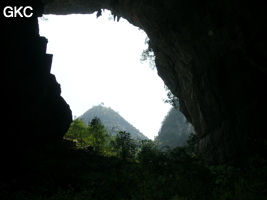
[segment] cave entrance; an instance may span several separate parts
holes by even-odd
[[[131,123],[148,137],[152,139],[156,136],[163,120],[171,106],[163,102],[166,97],[166,93],[162,79],[157,74],[156,69],[151,70],[149,62],[140,62],[142,52],[147,48],[145,41],[147,37],[145,33],[122,18],[119,22],[113,20],[113,16],[106,10],[97,20],[96,13],[88,15],[66,15],[62,16],[54,15],[46,15],[39,19],[39,23],[40,35],[45,36],[48,40],[47,53],[53,54],[53,61],[51,73],[55,74],[58,82],[61,84],[62,96],[70,106],[74,116],[80,116],[94,105],[98,105],[102,102],[107,106],[117,111],[127,120]]]

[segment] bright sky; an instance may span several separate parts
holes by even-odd
[[[40,35],[45,36],[48,40],[47,53],[53,54],[53,61],[51,73],[55,74],[58,82],[61,84],[62,96],[70,106],[74,117],[79,116],[95,105],[99,105],[102,101],[106,107],[110,107],[116,111],[129,122],[152,140],[157,135],[164,118],[171,106],[163,102],[167,97],[163,82],[157,74],[157,71],[150,68],[148,63],[140,63],[140,57],[142,52],[146,47],[145,43],[146,34],[123,19],[118,22],[112,20],[108,20],[109,15],[106,10],[102,16],[96,19],[96,14],[88,15],[71,15],[63,16],[45,15],[46,21],[39,18]]]

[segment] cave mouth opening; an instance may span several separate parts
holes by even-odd
[[[55,75],[57,80],[61,86],[62,96],[70,106],[74,116],[80,116],[93,106],[102,102],[107,106],[117,111],[128,121],[137,128],[149,138],[154,139],[158,132],[164,118],[172,106],[163,102],[167,94],[162,80],[157,74],[156,69],[152,70],[150,68],[151,62],[141,62],[141,56],[143,51],[147,49],[147,36],[145,33],[122,18],[118,22],[114,20],[110,12],[106,10],[98,19],[96,13],[84,15],[45,15],[39,19],[39,23],[40,35],[48,38],[47,53],[53,54],[53,59],[51,73]]]

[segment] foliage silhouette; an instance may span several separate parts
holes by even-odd
[[[95,151],[99,152],[104,151],[104,150],[107,145],[109,137],[108,132],[105,128],[100,119],[96,117],[90,121],[87,127],[84,122],[78,118],[74,120],[70,127],[69,131],[66,133],[65,138],[71,140],[77,144],[77,147],[83,148],[87,148],[90,147]]]
[[[124,160],[130,160],[135,158],[136,154],[137,146],[137,142],[133,139],[131,137],[130,133],[128,133],[124,131],[120,131],[115,137],[115,138],[111,143],[111,144],[115,151],[118,157]]]
[[[94,136],[98,135],[98,131],[106,137],[101,121],[95,117],[87,126],[78,119],[74,121],[65,139],[57,146],[49,146],[29,153],[23,162],[17,164],[15,173],[7,179],[0,179],[0,199],[37,200],[101,200],[105,199],[132,200],[160,200],[164,199],[181,200],[227,200],[266,199],[267,191],[267,164],[264,158],[254,155],[250,155],[247,164],[241,168],[227,164],[212,166],[207,166],[200,158],[197,151],[198,139],[194,134],[190,136],[186,146],[160,151],[152,140],[139,141],[131,138],[129,133],[120,131],[116,137],[107,135],[107,139],[95,143],[96,148],[87,148],[94,144],[87,141],[87,137],[93,132],[97,132]],[[108,148],[111,143],[113,147]]]
[[[143,50],[142,54],[141,55],[140,61],[143,63],[145,62],[149,62],[149,65],[151,69],[155,69],[156,67],[155,60],[155,56],[152,48],[151,45],[149,38],[147,37],[145,40],[145,44],[148,46],[147,49]]]

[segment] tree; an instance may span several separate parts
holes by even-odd
[[[85,123],[81,120],[77,118],[77,119],[74,120],[70,126],[69,130],[68,131],[65,136],[66,139],[69,139],[74,141],[78,143],[79,146],[81,146],[85,145],[85,136],[87,128]]]
[[[140,143],[140,150],[138,154],[138,160],[143,163],[150,163],[154,161],[157,156],[158,152],[158,149],[156,144],[151,140],[141,140]]]
[[[113,148],[117,154],[117,156],[124,160],[130,159],[134,159],[136,154],[137,148],[137,144],[135,140],[131,138],[130,133],[124,131],[120,131],[115,137],[114,141],[111,142],[111,144],[113,147]]]
[[[199,147],[199,136],[198,138],[197,134],[191,133],[189,136],[188,141],[187,139],[187,144],[186,146],[188,154],[189,154],[193,157],[196,157],[198,155]]]
[[[166,103],[168,103],[174,107],[174,108],[179,109],[180,105],[179,107],[179,99],[174,95],[172,93],[169,88],[165,85],[165,89],[167,92],[167,99],[163,101]]]
[[[143,50],[142,54],[141,55],[140,61],[143,63],[147,61],[149,62],[149,65],[151,69],[155,69],[156,68],[155,61],[155,57],[152,47],[151,42],[148,37],[145,40],[145,44],[148,45],[147,49]]]
[[[87,127],[83,121],[79,119],[75,119],[71,125],[68,131],[65,136],[66,139],[69,139],[75,141],[77,146],[82,148],[86,148],[90,146],[96,151],[101,152],[107,144],[109,139],[108,131],[106,130],[104,126],[101,122],[99,118],[95,117],[89,123]]]
[[[96,117],[94,117],[89,124],[88,128],[88,132],[87,143],[91,146],[92,146],[94,150],[99,152],[102,151],[107,144],[108,140],[109,137],[108,132],[105,128],[103,124],[102,124],[100,119]]]
[[[87,110],[82,116],[78,117],[86,123],[90,122],[94,117],[97,117],[101,119],[101,122],[105,127],[108,131],[110,135],[114,136],[120,131],[125,131],[131,133],[131,138],[149,139],[145,136],[137,129],[126,120],[117,112],[112,109],[113,108],[103,106],[101,105],[97,105],[99,106],[94,106],[88,110]]]

